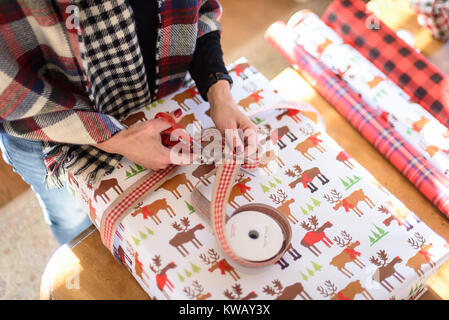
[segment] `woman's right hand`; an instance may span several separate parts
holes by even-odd
[[[186,165],[192,163],[192,157],[186,153],[180,154],[174,154],[171,149],[164,146],[161,141],[161,133],[172,126],[167,122],[159,119],[153,119],[144,122],[140,122],[121,131],[109,139],[93,146],[109,153],[120,154],[132,161],[148,169],[155,170],[165,169],[169,164]],[[181,130],[176,130],[176,134],[181,136],[185,139],[189,136],[185,131]],[[177,121],[181,120],[181,116],[175,117],[175,112],[170,114]],[[178,114],[181,112],[176,112]]]

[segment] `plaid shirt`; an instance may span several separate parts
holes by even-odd
[[[63,173],[68,168],[94,185],[103,174],[111,172],[122,156],[108,154],[90,145],[106,140],[126,127],[119,121],[130,112],[174,91],[182,85],[194,52],[197,38],[211,31],[221,29],[218,20],[221,14],[221,8],[217,0],[178,1],[174,0],[157,1],[159,7],[156,52],[156,91],[151,96],[148,86],[141,52],[138,44],[132,10],[125,0],[33,0],[11,1],[0,1],[0,131],[17,137],[44,142],[44,154],[48,170],[47,182],[61,186]]]

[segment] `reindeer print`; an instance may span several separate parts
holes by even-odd
[[[329,46],[333,44],[333,41],[327,38],[326,38],[322,44],[318,45],[317,50],[318,55],[320,56],[325,52],[323,51],[329,47]]]
[[[95,191],[93,197],[95,202],[97,202],[97,198],[98,196],[103,200],[105,204],[110,201],[110,199],[107,194],[107,190],[108,192],[112,188],[119,196],[123,191],[123,190],[118,183],[118,181],[115,177],[111,179],[103,180]],[[92,185],[88,184],[87,185],[88,189],[93,189]]]
[[[259,168],[261,168],[269,175],[273,174],[272,173],[272,172],[268,166],[270,162],[275,161],[277,165],[281,168],[285,166],[285,164],[282,160],[276,153],[276,152],[272,150],[268,150],[263,154],[262,155],[260,159]]]
[[[199,254],[201,259],[205,264],[211,266],[208,270],[209,272],[213,272],[218,269],[220,270],[220,274],[224,276],[227,272],[233,279],[233,280],[237,280],[241,278],[240,277],[233,267],[224,259],[220,259],[220,255],[213,249],[209,249],[207,253],[208,253],[208,255],[204,254]]]
[[[300,142],[294,149],[298,151],[307,159],[311,161],[316,159],[310,154],[309,149],[315,148],[316,149],[321,153],[325,153],[325,149],[321,146],[322,140],[317,137],[322,134],[320,133],[322,132],[316,132],[307,137],[304,141]]]
[[[285,116],[287,116],[295,122],[297,123],[302,121],[301,120],[298,116],[298,115],[302,112],[296,109],[288,109],[275,117],[279,122]]]
[[[433,269],[436,265],[432,259],[432,255],[429,251],[433,246],[432,242],[426,246],[426,239],[420,234],[417,231],[414,235],[415,239],[413,238],[408,238],[408,242],[413,249],[420,250],[406,262],[406,266],[413,269],[417,273],[420,278],[425,276],[424,272],[422,269],[422,265],[429,264]]]
[[[254,91],[248,96],[238,102],[237,104],[242,107],[245,111],[249,111],[249,107],[251,104],[256,103],[259,105],[263,105],[263,103],[262,101],[263,97],[259,95],[262,91],[263,93],[263,89],[259,89]]]
[[[418,133],[420,133],[427,124],[430,123],[430,119],[426,118],[425,116],[421,116],[420,120],[413,122],[411,126],[412,130]]]
[[[293,259],[295,261],[303,256],[294,248],[293,247],[291,243],[290,243],[288,247],[287,251]],[[281,269],[282,270],[288,267],[289,265],[289,264],[285,259],[285,253],[284,256],[280,258],[280,260],[275,263],[280,265]]]
[[[92,199],[89,198],[88,202],[89,208],[89,216],[91,220],[95,225],[96,222],[96,218],[97,218],[96,214],[96,210],[92,205]]]
[[[162,262],[160,255],[155,255],[152,259],[153,263],[149,266],[152,272],[156,274],[156,284],[159,290],[169,299],[169,297],[165,291],[164,289],[166,288],[170,291],[173,291],[174,287],[174,286],[168,278],[167,273],[168,270],[176,268],[176,264],[173,262],[171,262],[165,266],[166,267],[161,268]]]
[[[131,254],[134,258],[134,272],[137,277],[142,281],[147,288],[149,288],[149,286],[145,279],[146,278],[148,278],[148,274],[145,271],[143,267],[143,263],[139,260],[139,255],[137,251],[132,249],[130,249],[130,252]]]
[[[294,170],[289,169],[285,171],[285,174],[296,179],[288,185],[293,189],[298,183],[302,183],[304,188],[308,188],[313,193],[319,189],[313,184],[313,179],[318,178],[322,185],[328,184],[329,180],[323,175],[318,167],[314,167],[305,171],[298,165],[293,165]]]
[[[258,297],[257,293],[253,291],[242,297],[243,291],[239,283],[236,284],[232,286],[232,291],[228,289],[224,290],[224,294],[228,299],[233,300],[247,300],[254,299]]]
[[[268,285],[263,288],[263,292],[271,296],[276,296],[276,300],[292,300],[299,296],[304,300],[314,300],[310,296],[304,289],[303,285],[299,281],[293,284],[284,288],[280,280],[272,280],[273,287]]]
[[[334,257],[329,264],[334,266],[342,273],[349,278],[355,275],[349,271],[346,267],[346,265],[352,262],[356,265],[362,270],[365,266],[359,259],[361,253],[354,249],[360,245],[359,241],[352,242],[352,238],[350,234],[345,231],[341,231],[342,238],[336,235],[333,239],[336,244],[340,247],[344,248],[342,252]]]
[[[250,177],[244,178],[243,179],[243,175],[239,175],[239,178],[240,177],[231,190],[228,202],[234,209],[238,209],[239,205],[235,200],[236,197],[242,196],[248,201],[254,201],[254,198],[250,195],[248,191],[251,189],[247,184],[251,179]]]
[[[122,121],[123,124],[129,127],[140,121],[146,121],[148,120],[146,117],[144,112],[137,112],[137,113],[130,115]]]
[[[344,208],[345,212],[349,212],[351,209],[360,218],[364,213],[358,208],[358,204],[362,201],[367,204],[369,208],[374,208],[374,204],[368,196],[364,192],[362,189],[357,190],[353,192],[347,197],[343,199],[343,197],[340,193],[335,190],[337,189],[331,189],[331,195],[325,194],[323,198],[331,204],[336,204],[333,208],[336,212],[342,207]]]
[[[288,126],[283,126],[273,130],[272,129],[271,125],[267,124],[264,125],[264,130],[268,131],[268,134],[266,138],[261,142],[263,143],[269,140],[271,140],[273,144],[277,144],[281,150],[287,146],[281,139],[285,136],[289,138],[291,143],[298,139],[290,130]]]
[[[395,265],[402,262],[402,259],[397,256],[387,264],[388,257],[385,250],[379,250],[377,253],[378,258],[372,256],[369,261],[378,267],[372,278],[374,280],[380,283],[388,292],[393,292],[391,291],[395,288],[386,280],[392,276],[397,279],[401,284],[406,279],[395,269]]]
[[[333,243],[325,234],[324,230],[333,226],[333,224],[328,221],[318,228],[318,220],[315,216],[311,216],[308,223],[304,221],[301,223],[301,227],[308,231],[301,241],[301,245],[309,249],[315,256],[319,256],[322,253],[316,246],[317,243],[322,242],[329,248]]]
[[[183,128],[186,129],[189,124],[191,124],[199,131],[201,131],[202,128],[201,123],[202,122],[198,121],[193,113],[183,116],[182,118],[179,122],[178,125]]]
[[[155,201],[143,207],[142,208],[143,202],[139,202],[136,206],[130,216],[136,217],[138,214],[142,214],[144,220],[148,219],[150,216],[157,226],[161,221],[157,215],[160,210],[164,210],[172,218],[176,215],[171,206],[167,202],[166,198],[162,198]]]
[[[169,241],[169,244],[177,249],[181,253],[184,258],[186,256],[190,253],[185,249],[184,244],[190,242],[198,249],[203,245],[196,237],[194,233],[205,228],[202,224],[198,224],[190,229],[190,222],[188,216],[180,219],[181,224],[174,222],[171,226],[179,232]]]
[[[160,188],[164,189],[171,192],[175,197],[177,199],[181,198],[181,193],[177,190],[181,185],[185,185],[190,192],[192,192],[194,187],[192,183],[187,178],[186,174],[182,173],[175,176],[168,180],[163,184],[162,184]]]
[[[395,208],[391,202],[387,202],[387,205],[383,205],[378,207],[378,211],[385,214],[390,215],[390,216],[382,222],[386,226],[390,226],[392,221],[396,221],[398,224],[398,226],[404,226],[406,231],[410,231],[414,226],[406,220],[409,216],[413,216],[419,224],[420,220],[415,216],[414,216],[412,212],[404,206],[402,205],[396,208]],[[392,207],[393,212],[392,213],[389,207]]]
[[[203,293],[204,289],[202,285],[196,280],[192,282],[192,287],[194,288],[188,287],[184,287],[183,291],[189,299],[198,300],[205,300],[211,297],[211,293],[209,292],[205,294]]]
[[[344,151],[342,151],[337,155],[336,160],[341,162],[347,167],[351,170],[354,169],[354,165],[351,162],[352,157]]]
[[[204,164],[198,165],[198,167],[194,170],[192,172],[192,176],[200,180],[200,182],[204,184],[206,186],[210,184],[212,182],[207,178],[204,177],[214,169],[216,168],[215,163],[211,163],[213,164]]]
[[[296,224],[298,221],[292,213],[289,207],[289,206],[296,201],[292,198],[290,199],[289,200],[287,195],[282,189],[278,189],[277,191],[277,195],[275,194],[270,194],[270,198],[275,204],[280,205],[275,208],[279,211],[293,224]]]
[[[173,100],[185,111],[191,110],[185,102],[187,100],[192,99],[196,104],[200,104],[202,102],[201,101],[198,96],[199,96],[199,92],[198,92],[196,87],[190,87],[184,91],[172,97],[172,101]]]
[[[229,73],[234,72],[235,72],[237,76],[241,78],[243,80],[245,80],[249,77],[245,74],[245,70],[247,69],[251,70],[253,74],[256,74],[257,72],[253,70],[252,71],[252,66],[248,63],[239,63],[241,64],[236,64],[234,68],[233,68],[228,71]]]
[[[363,297],[368,300],[374,300],[371,294],[361,285],[360,280],[357,280],[350,283],[343,289],[339,291],[335,284],[329,280],[324,282],[325,288],[322,286],[317,287],[318,292],[324,297],[333,300],[353,300],[357,294],[362,294]]]

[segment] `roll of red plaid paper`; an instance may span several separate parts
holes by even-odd
[[[400,87],[416,102],[436,117],[444,126],[449,127],[449,77],[443,73],[423,56],[397,36],[395,32],[390,29],[369,11],[361,0],[336,0],[330,5],[322,16],[322,20],[340,35],[344,41],[355,48]]]
[[[444,214],[449,218],[449,180],[442,174],[436,171],[423,156],[401,138],[384,119],[376,114],[374,110],[369,106],[355,93],[351,90],[345,82],[335,75],[335,73],[311,55],[301,46],[295,44],[294,33],[289,30],[283,22],[276,22],[269,27],[265,35],[266,40],[282,54],[292,66],[296,68],[317,91],[327,100],[372,144],[413,184]]]
[[[435,39],[445,41],[449,39],[449,1],[445,0],[410,0],[410,3],[413,8],[418,14],[418,23],[421,25],[430,29]]]

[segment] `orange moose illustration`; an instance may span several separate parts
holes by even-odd
[[[415,239],[411,238],[408,239],[408,243],[415,249],[420,250],[406,262],[406,266],[411,268],[417,273],[419,277],[424,277],[424,272],[422,269],[422,265],[429,264],[433,269],[436,265],[432,260],[432,255],[429,251],[433,245],[432,243],[426,245],[426,239],[417,232],[414,235]]]
[[[200,121],[198,121],[193,113],[183,116],[182,119],[179,121],[178,125],[185,129],[190,124],[192,124],[197,130],[201,130],[202,128]]]
[[[251,65],[248,63],[239,63],[241,64],[236,64],[234,68],[233,68],[228,71],[229,73],[234,72],[235,72],[237,76],[241,78],[242,80],[246,80],[248,77],[245,73],[246,68],[251,70]],[[253,75],[257,73],[253,71]]]
[[[190,87],[184,91],[172,97],[172,101],[173,100],[178,103],[179,106],[185,111],[190,110],[190,108],[186,105],[185,101],[191,99],[197,104],[201,104],[201,100],[197,97],[199,96],[199,92],[197,91],[196,87]]]
[[[388,292],[393,292],[391,291],[395,288],[386,280],[392,276],[397,279],[401,284],[406,279],[395,269],[395,265],[402,262],[401,258],[397,256],[388,263],[387,264],[388,257],[385,250],[379,250],[377,253],[378,258],[372,256],[369,261],[378,267],[373,276],[372,279],[380,283]]]
[[[292,198],[290,199],[289,200],[287,195],[282,189],[278,189],[277,192],[278,195],[274,194],[270,194],[270,198],[275,204],[279,205],[276,209],[280,211],[292,224],[296,224],[298,221],[292,213],[289,207],[289,206],[296,201]]]
[[[160,188],[164,189],[171,192],[175,197],[177,199],[181,198],[181,194],[178,190],[179,186],[184,185],[185,185],[190,192],[192,192],[194,187],[192,183],[188,180],[186,175],[184,172],[173,177],[168,180],[163,184],[162,184]]]
[[[224,290],[224,294],[228,299],[233,300],[248,300],[257,298],[258,296],[256,292],[252,291],[246,295],[242,297],[243,291],[240,284],[236,283],[236,284],[232,286],[232,292],[228,289]]]
[[[288,184],[292,189],[295,188],[298,183],[302,183],[304,188],[309,188],[312,194],[319,189],[313,184],[313,179],[318,178],[322,185],[328,184],[329,180],[323,175],[318,167],[314,167],[310,169],[303,171],[299,165],[293,165],[294,170],[289,169],[285,171],[285,174],[296,179]]]
[[[169,239],[169,244],[177,249],[184,257],[190,253],[185,249],[184,244],[191,242],[197,249],[203,245],[196,237],[194,233],[205,228],[202,224],[198,224],[190,229],[190,222],[188,217],[180,218],[181,224],[174,222],[171,226],[179,232],[170,240]]]
[[[118,183],[118,180],[115,178],[111,178],[113,179],[109,179],[101,181],[98,187],[98,188],[95,189],[93,197],[95,202],[97,202],[97,198],[98,196],[103,200],[105,204],[110,201],[110,199],[107,195],[106,193],[111,189],[113,189],[118,195],[122,193],[124,191],[123,190]],[[93,189],[92,185],[88,184],[87,185],[88,189],[92,190]]]
[[[277,165],[281,168],[285,165],[281,158],[277,155],[275,151],[271,150],[269,150],[262,154],[262,155],[260,159],[259,168],[261,168],[269,175],[273,174],[272,173],[272,172],[268,166],[270,162],[275,161]]]
[[[333,243],[325,234],[324,230],[333,226],[333,224],[328,221],[318,228],[318,220],[315,215],[308,218],[310,224],[304,221],[300,225],[307,231],[308,231],[301,241],[301,245],[307,248],[316,256],[322,253],[316,246],[317,243],[322,242],[329,248]]]
[[[165,210],[171,218],[176,215],[171,206],[167,202],[166,198],[155,200],[155,201],[143,207],[142,208],[143,202],[139,202],[136,206],[134,211],[130,215],[134,217],[141,213],[145,221],[150,216],[157,226],[161,221],[157,215],[160,210]]]
[[[310,134],[304,141],[303,141],[298,144],[295,148],[295,150],[296,150],[302,154],[305,158],[311,161],[315,159],[315,157],[309,153],[309,150],[313,148],[317,149],[320,153],[324,153],[325,149],[321,146],[322,140],[317,137],[322,134],[320,133],[322,132],[318,132]],[[303,130],[300,131],[306,132],[307,131]]]
[[[203,293],[204,289],[202,285],[196,280],[192,282],[192,287],[194,288],[188,287],[184,287],[183,291],[186,295],[188,297],[191,299],[198,300],[205,300],[211,297],[211,293],[209,292],[205,294]]]
[[[346,268],[346,264],[353,263],[362,269],[366,266],[359,259],[361,253],[354,249],[360,245],[360,241],[351,242],[352,238],[350,234],[345,231],[341,231],[342,238],[336,235],[333,239],[339,247],[344,248],[342,252],[337,255],[331,260],[330,264],[336,267],[342,273],[349,278],[354,275]]]
[[[140,121],[146,121],[148,120],[146,117],[144,112],[142,111],[143,112],[138,112],[134,114],[130,115],[122,121],[123,124],[129,127]]]
[[[273,286],[268,285],[263,288],[263,292],[271,296],[277,296],[275,300],[291,300],[295,299],[298,295],[304,300],[314,300],[310,296],[304,289],[303,285],[299,282],[297,282],[284,288],[280,280],[277,279],[272,281]]]
[[[220,255],[213,249],[209,249],[207,253],[209,253],[207,257],[206,254],[199,254],[201,259],[205,264],[210,266],[208,270],[209,272],[213,272],[218,269],[220,270],[221,275],[225,275],[227,273],[235,280],[241,279],[240,278],[240,277],[233,267],[224,259],[220,259]]]
[[[259,89],[254,91],[248,96],[244,98],[237,103],[239,105],[246,111],[248,111],[251,104],[256,103],[259,105],[263,105],[263,103],[262,101],[263,97],[259,95],[262,91],[263,93],[263,89]]]
[[[357,294],[362,294],[363,297],[368,300],[374,300],[371,294],[361,285],[360,280],[357,280],[350,283],[343,289],[337,292],[337,288],[335,284],[329,280],[324,282],[326,288],[319,286],[317,288],[318,292],[324,297],[333,300],[353,300]]]
[[[358,208],[358,204],[362,201],[367,204],[369,208],[373,208],[374,204],[368,196],[364,192],[362,189],[357,190],[353,192],[345,198],[338,192],[334,189],[331,190],[331,195],[324,194],[324,199],[331,204],[335,204],[336,205],[332,208],[336,211],[343,207],[345,210],[345,212],[349,212],[351,210],[356,213],[357,216],[361,217],[364,213]]]
[[[252,188],[246,185],[251,179],[250,177],[245,178],[244,179],[242,175],[239,175],[239,178],[231,190],[228,202],[234,209],[238,209],[239,205],[235,200],[236,197],[242,196],[248,201],[254,201],[254,198],[250,195],[248,191]]]
[[[276,119],[280,121],[284,116],[287,116],[297,123],[301,121],[301,120],[298,116],[301,112],[300,110],[294,109],[287,109],[287,110],[276,116]]]

